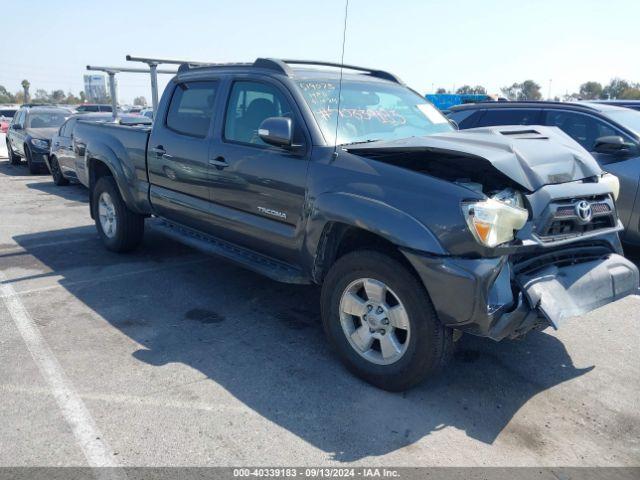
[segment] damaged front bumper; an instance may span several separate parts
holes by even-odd
[[[426,288],[442,323],[465,332],[498,340],[518,337],[533,329],[552,325],[555,329],[567,318],[580,315],[629,295],[638,293],[639,276],[638,267],[611,249],[601,245],[584,245],[528,256],[523,260],[514,255],[495,258],[468,259],[459,257],[428,256],[409,251],[403,252],[416,269]]]

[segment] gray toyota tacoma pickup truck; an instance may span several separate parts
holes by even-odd
[[[622,228],[616,214],[617,178],[603,173],[589,153],[558,129],[540,126],[483,128],[458,131],[429,103],[389,72],[345,65],[342,78],[335,64],[258,58],[254,63],[182,67],[164,91],[153,128],[78,122],[75,141],[84,149],[91,193],[90,210],[106,248],[123,253],[139,246],[147,219],[167,235],[205,251],[231,259],[241,265],[281,282],[322,284],[321,307],[324,329],[336,352],[350,370],[372,384],[394,391],[410,388],[445,362],[460,331],[497,340],[522,336],[530,330],[558,326],[564,320],[638,292],[638,269],[623,257],[618,233]]]

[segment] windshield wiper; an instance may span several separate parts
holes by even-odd
[[[358,141],[341,144],[338,145],[342,147],[346,146],[375,142],[382,140],[380,139],[367,139],[369,140]]]

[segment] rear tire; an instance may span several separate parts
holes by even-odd
[[[452,331],[440,323],[425,288],[412,272],[399,261],[385,254],[376,251],[362,250],[342,256],[331,268],[323,283],[321,296],[322,318],[326,335],[347,368],[360,378],[380,388],[391,391],[401,391],[411,388],[436,371],[446,362],[453,348]],[[402,321],[398,321],[398,311],[397,306],[403,307]],[[375,295],[375,288],[381,285],[383,294]],[[383,300],[379,302],[372,300],[377,296]],[[359,330],[362,336],[354,335]],[[405,328],[395,327],[404,324]]]
[[[103,176],[97,182],[92,193],[92,205],[96,226],[103,243],[108,250],[121,253],[135,250],[140,244],[144,234],[144,217],[130,210],[126,205],[120,194],[114,178],[110,176]]]
[[[29,147],[27,145],[25,148],[25,153],[26,161],[29,173],[33,175],[38,174],[39,170],[37,166],[32,162],[32,155]]]
[[[9,160],[12,165],[18,165],[22,162],[21,161],[20,157],[14,153],[12,148],[8,139],[7,138],[6,143]]]
[[[52,156],[49,161],[50,165],[50,169],[54,183],[59,186],[64,186],[69,184],[69,180],[65,178],[60,168],[59,163],[56,157]]]

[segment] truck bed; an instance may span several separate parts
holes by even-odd
[[[146,153],[151,130],[151,126],[132,126],[109,123],[100,123],[84,121],[79,121],[74,131],[76,145],[80,147],[88,147],[84,158],[93,158],[105,160],[117,156],[118,162],[110,166],[120,171],[130,188],[130,192],[120,192],[124,195],[131,195],[130,199],[138,209],[139,213],[151,213],[148,195],[149,184],[146,161]]]

